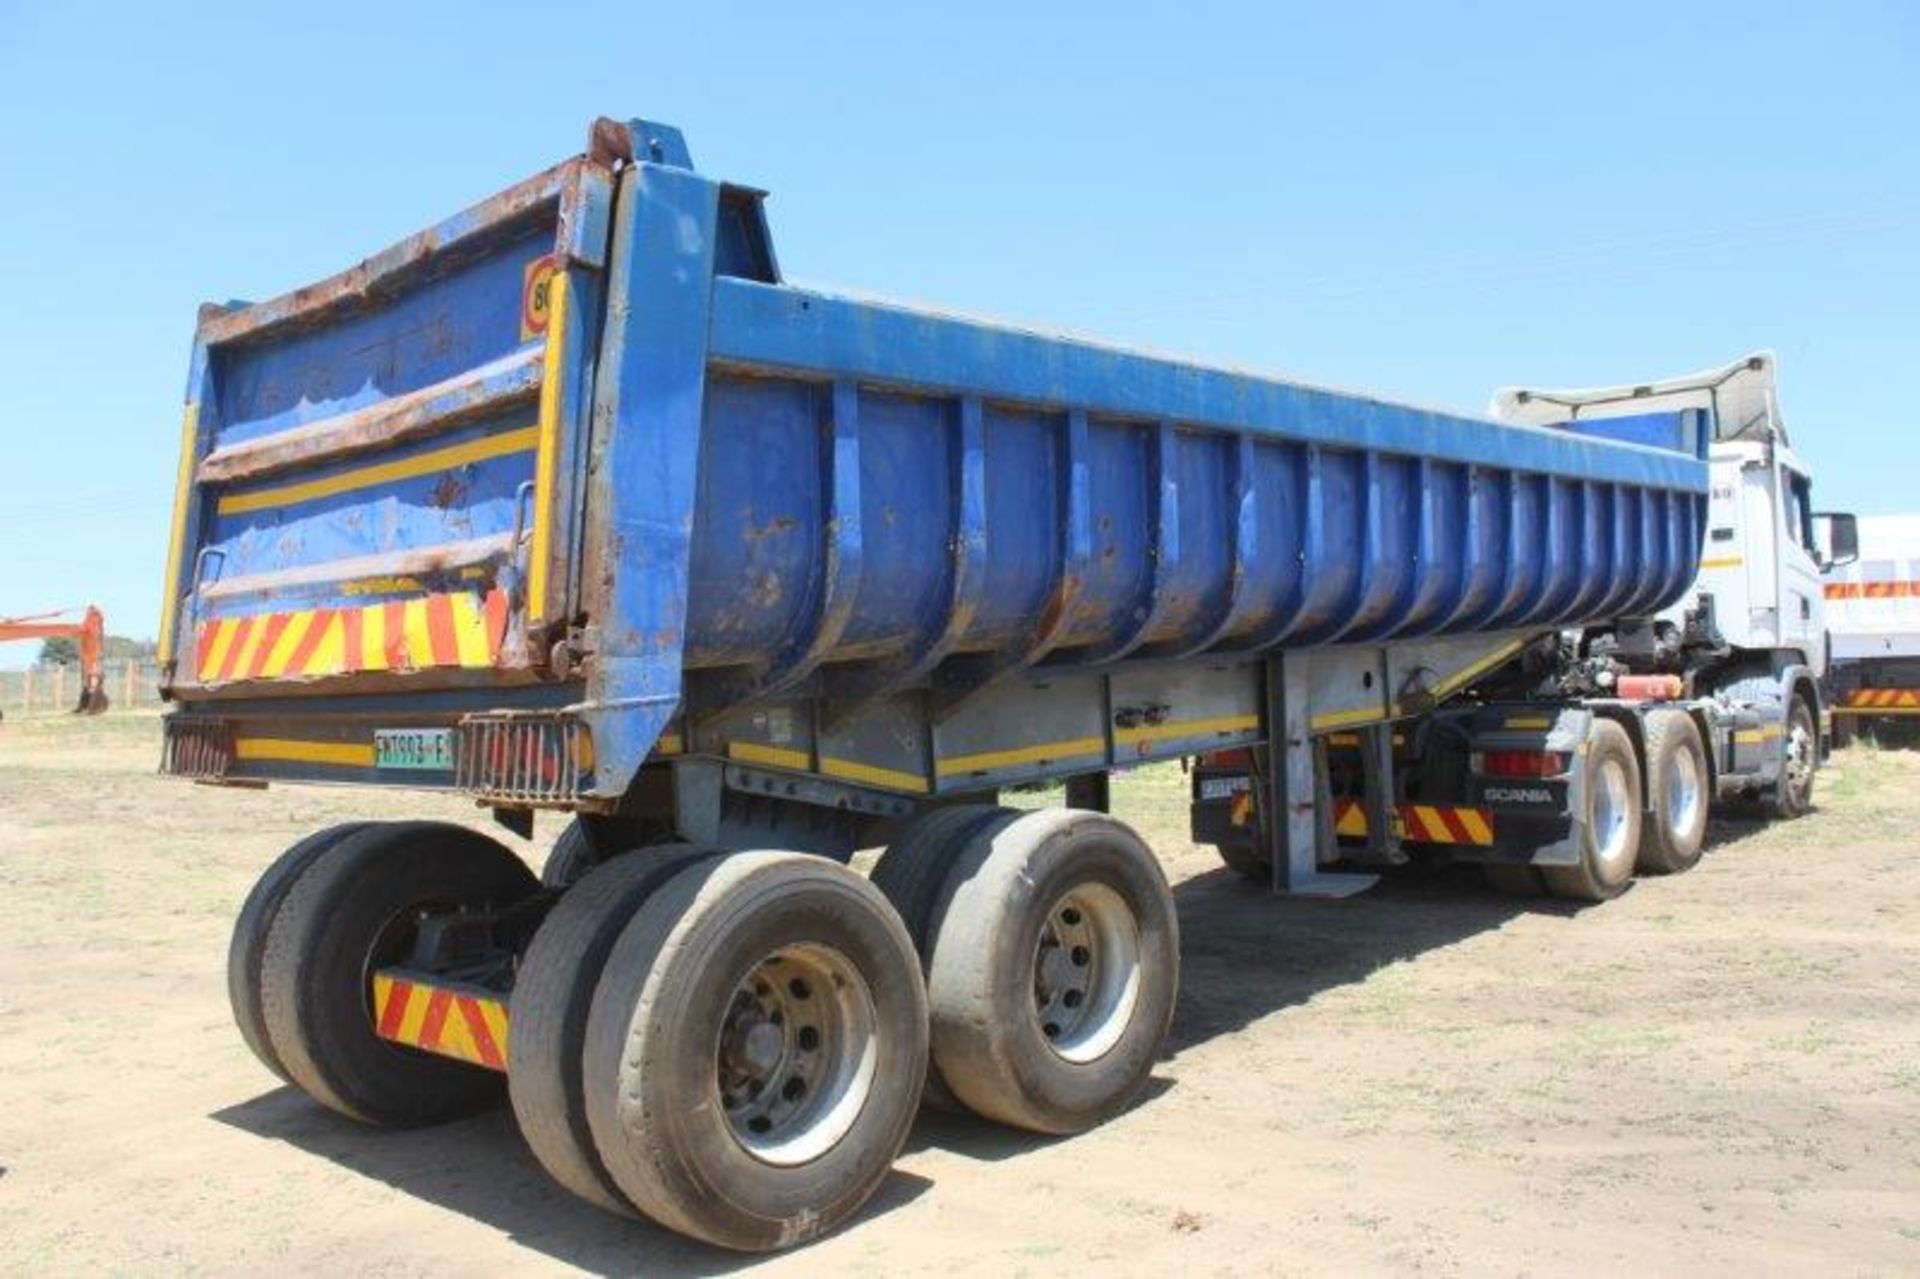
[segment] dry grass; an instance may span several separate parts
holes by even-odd
[[[1920,1262],[1920,755],[1855,749],[1822,777],[1820,813],[1780,828],[1717,826],[1715,851],[1689,876],[1641,882],[1620,901],[1583,911],[1492,896],[1465,875],[1406,874],[1351,902],[1275,902],[1186,842],[1185,783],[1176,768],[1147,769],[1117,786],[1116,807],[1159,847],[1181,903],[1183,999],[1168,1053],[1143,1104],[1098,1132],[1050,1142],[959,1119],[927,1117],[877,1204],[854,1228],[769,1268],[860,1273],[1507,1271],[1916,1272]],[[282,1088],[249,1058],[229,1024],[221,974],[229,918],[259,867],[306,829],[350,816],[438,815],[487,824],[459,801],[308,788],[226,793],[155,778],[156,721],[134,715],[9,721],[0,732],[0,1267],[16,1273],[230,1271],[715,1271],[742,1263],[577,1204],[541,1179],[503,1114],[422,1133],[378,1134],[330,1117]]]

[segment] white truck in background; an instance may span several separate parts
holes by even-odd
[[[1859,732],[1870,731],[1882,739],[1920,713],[1920,515],[1893,515],[1860,518],[1857,559],[1834,563],[1827,572],[1824,593],[1833,650],[1828,686],[1836,742],[1843,742]]]

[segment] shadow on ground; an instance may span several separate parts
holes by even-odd
[[[706,1246],[644,1221],[621,1218],[580,1200],[547,1177],[523,1143],[505,1106],[472,1119],[428,1129],[398,1132],[368,1128],[328,1112],[294,1089],[284,1087],[215,1113],[213,1119],[265,1139],[282,1141],[414,1197],[468,1217],[564,1264],[598,1274],[707,1275],[728,1273],[754,1263],[756,1258]],[[929,1180],[896,1170],[850,1225],[881,1216],[913,1200],[932,1186]]]
[[[1167,1049],[1168,1057],[1335,987],[1363,980],[1384,965],[1465,939],[1530,910],[1567,910],[1567,903],[1506,897],[1488,891],[1476,870],[1437,872],[1408,868],[1388,875],[1368,894],[1339,901],[1283,899],[1225,869],[1187,880],[1176,887],[1183,938],[1182,994]],[[283,1088],[218,1112],[212,1118],[257,1136],[286,1143],[486,1225],[565,1264],[600,1273],[717,1274],[737,1269],[753,1260],[690,1241],[649,1223],[617,1218],[570,1195],[547,1178],[522,1142],[506,1109],[433,1129],[397,1133],[366,1128],[325,1111],[291,1088]],[[929,1109],[920,1116],[907,1149],[941,1149],[976,1161],[1005,1161],[1069,1138],[1044,1137]],[[930,1180],[897,1171],[853,1224],[890,1212],[928,1191]],[[1174,1084],[1156,1074],[1138,1104],[1148,1105]]]

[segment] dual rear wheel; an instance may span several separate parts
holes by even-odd
[[[333,1109],[369,1123],[403,1126],[454,1118],[508,1096],[530,1148],[553,1177],[585,1199],[732,1249],[781,1249],[833,1228],[869,1200],[905,1142],[925,1087],[939,1089],[950,1105],[1042,1132],[1076,1132],[1123,1108],[1146,1078],[1170,1022],[1179,950],[1170,894],[1153,858],[1131,831],[1100,814],[968,808],[931,812],[888,851],[871,882],[824,858],[775,851],[736,853],[678,844],[630,852],[589,868],[550,906],[518,857],[478,832],[432,823],[369,824],[326,831],[289,850],[261,879],[238,919],[228,967],[236,1020],[262,1062]],[[546,911],[515,965],[503,1076],[387,1041],[375,1032],[371,989],[376,969],[406,962],[427,920],[460,915],[536,919]]]

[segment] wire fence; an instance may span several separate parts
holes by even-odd
[[[79,699],[82,681],[77,665],[38,664],[21,670],[0,671],[0,712],[6,715],[72,711]],[[103,662],[104,687],[112,709],[126,709],[160,705],[157,664],[151,660],[133,659]]]

